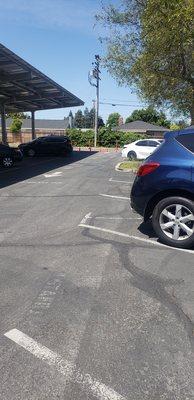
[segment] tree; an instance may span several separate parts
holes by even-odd
[[[170,107],[172,110],[185,115],[190,115],[192,124],[194,124],[194,41],[193,37],[194,25],[194,11],[193,0],[123,0],[119,6],[110,5],[103,8],[103,12],[96,18],[110,28],[110,35],[106,38],[107,46],[107,53],[104,61],[110,73],[116,78],[119,83],[131,86],[137,91],[140,96],[151,104]]]
[[[68,117],[69,124],[69,128],[73,128],[74,126],[74,119],[72,111],[70,110]],[[64,119],[67,119],[67,117],[64,117]]]
[[[16,117],[12,119],[12,122],[10,126],[10,131],[13,133],[19,133],[21,129],[22,125],[22,120]]]
[[[84,116],[82,112],[82,110],[78,110],[75,114],[74,121],[74,126],[77,128],[84,128]]]
[[[92,121],[90,113],[87,107],[86,107],[84,111],[84,127],[86,128],[90,128],[94,127],[92,125]]]
[[[106,125],[111,128],[114,127],[118,126],[119,125],[119,121],[120,115],[118,112],[113,112],[115,113],[111,113],[108,117]]]
[[[134,110],[130,116],[126,118],[126,123],[129,122],[140,120],[144,121],[145,122],[156,124],[160,126],[164,126],[168,128],[170,128],[170,122],[171,121],[167,120],[165,113],[161,112],[159,112],[155,109],[152,107],[150,106],[145,109],[140,109]]]
[[[98,128],[104,127],[105,125],[103,120],[102,117],[99,116],[98,119]]]
[[[23,118],[24,119],[28,119],[28,114],[21,112],[17,112],[19,113],[8,113],[6,114],[6,118],[11,118],[12,121],[10,127],[10,131],[13,133],[19,133],[21,129],[22,125]]]
[[[96,108],[92,107],[89,113],[90,114],[90,118],[91,128],[93,129],[94,128],[95,120],[95,109]]]
[[[12,118],[10,119],[16,118],[21,120],[26,119],[30,118],[29,117],[29,115],[25,113],[21,112],[15,113],[9,112],[11,113],[6,113],[6,118]]]

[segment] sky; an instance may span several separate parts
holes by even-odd
[[[91,70],[95,54],[103,56],[104,52],[103,45],[99,42],[99,37],[103,32],[101,26],[95,26],[95,14],[101,11],[101,0],[5,0],[0,0],[0,31],[1,43],[71,92],[83,100],[85,103],[84,107],[75,107],[71,109],[74,114],[80,108],[84,110],[85,107],[91,108],[93,104],[92,101],[95,97],[95,88],[91,86],[88,81],[88,71]],[[100,97],[100,103],[115,103],[126,104],[127,106],[113,106],[104,104],[100,104],[100,114],[105,121],[110,113],[115,112],[119,112],[124,119],[135,109],[143,107],[143,105],[137,97],[131,92],[130,88],[123,87],[119,87],[114,79],[108,74],[106,70],[101,68]],[[36,118],[62,119],[69,114],[70,108],[39,111],[36,112]],[[111,3],[117,4],[119,0],[112,0]],[[103,3],[106,4],[111,1],[103,0]]]

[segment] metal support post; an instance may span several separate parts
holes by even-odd
[[[7,138],[6,123],[5,108],[5,106],[3,105],[1,105],[1,121],[2,137],[2,142],[3,144],[7,144]]]
[[[32,136],[32,140],[36,138],[35,125],[35,111],[31,111],[31,126]]]

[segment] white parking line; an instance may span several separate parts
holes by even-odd
[[[78,371],[75,371],[73,364],[69,363],[56,353],[52,351],[48,348],[40,344],[22,332],[16,329],[13,329],[6,333],[5,332],[5,336],[29,352],[39,359],[51,366],[54,366],[66,379],[70,379],[74,382],[81,385],[87,392],[89,391],[92,395],[97,397],[100,400],[126,400],[125,398],[113,390],[102,383],[92,378],[90,374],[85,374],[85,375]]]
[[[61,176],[62,172],[60,171],[55,171],[57,172],[52,172],[43,174],[44,176],[44,177],[48,178],[52,177],[56,177]]]
[[[92,215],[91,211],[90,213],[86,214],[81,221],[80,224],[86,224],[87,220],[89,219],[93,219],[110,220],[142,220],[142,218],[140,217],[113,217],[97,216],[92,216]]]
[[[112,178],[111,179],[110,177],[109,182],[116,182],[120,183],[133,184],[133,182],[126,181],[122,180],[116,180]]]
[[[85,224],[87,221],[87,220],[91,218],[91,212],[89,212],[89,213],[85,215],[81,221],[81,224]]]
[[[184,249],[173,247],[163,244],[154,240],[143,238],[137,236],[131,235],[124,233],[108,229],[85,224],[81,223],[80,222],[79,226],[82,227],[94,230],[96,230],[112,234],[128,238],[134,240],[140,241],[143,242],[157,246],[161,247],[166,248],[169,250],[174,250],[188,253],[194,255],[194,250]]]
[[[93,218],[97,219],[110,220],[142,220],[142,218],[140,217],[109,217],[97,216]]]
[[[130,200],[130,198],[128,197],[119,196],[113,195],[103,194],[99,194],[99,196],[101,196],[105,197],[118,199],[125,200]]]
[[[60,181],[49,181],[45,180],[47,181],[41,180],[43,181],[25,181],[22,183],[31,184],[61,184],[64,182]]]

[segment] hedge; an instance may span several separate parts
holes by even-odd
[[[97,146],[102,147],[123,147],[124,144],[127,144],[137,140],[146,138],[146,135],[135,133],[129,132],[113,131],[109,128],[103,127],[99,129],[97,141]],[[70,138],[72,142],[73,146],[88,147],[92,147],[94,143],[94,131],[92,130],[83,131],[79,129],[68,129],[67,134]]]

